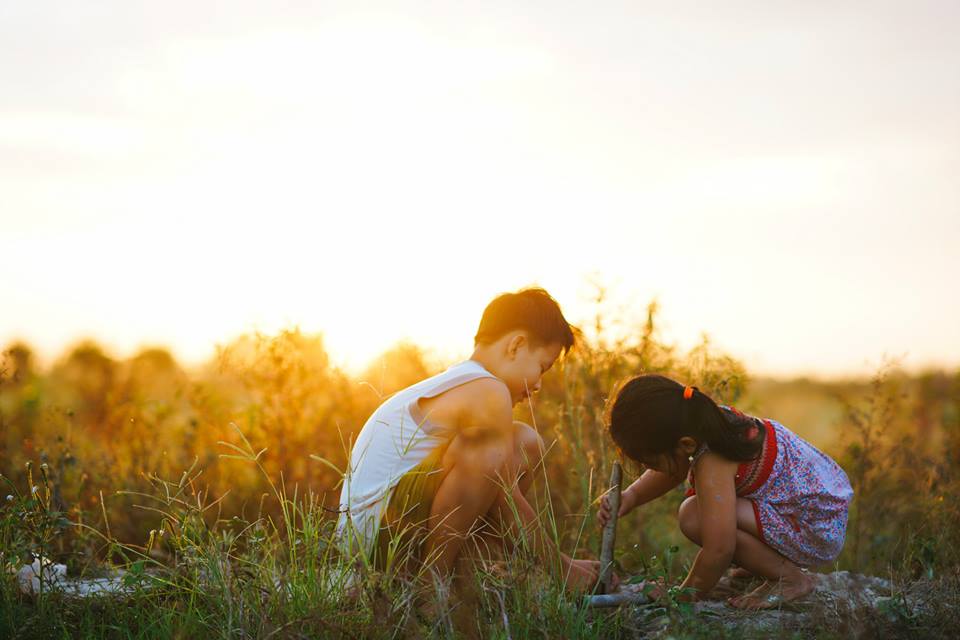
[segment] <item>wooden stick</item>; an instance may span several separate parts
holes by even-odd
[[[610,481],[610,488],[607,495],[611,510],[611,516],[603,530],[600,557],[600,575],[598,593],[603,594],[609,593],[612,589],[613,567],[613,553],[616,535],[616,528],[621,499],[621,491],[622,471],[619,462],[614,461]]]
[[[641,593],[622,592],[613,594],[586,596],[586,606],[593,608],[605,608],[618,607],[627,604],[648,604],[649,598]]]

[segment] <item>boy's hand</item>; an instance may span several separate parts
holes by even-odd
[[[562,556],[561,559],[565,569],[565,574],[566,588],[570,591],[576,593],[588,592],[594,588],[599,578],[600,564],[598,561],[584,559],[580,560]]]
[[[597,515],[597,519],[601,528],[606,526],[611,516],[611,507],[609,502],[608,495],[604,495],[601,500]],[[620,507],[618,513],[618,517],[625,514],[634,508],[633,495],[628,489],[621,494]]]

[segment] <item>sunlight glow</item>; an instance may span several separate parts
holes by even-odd
[[[509,28],[479,17],[473,22],[344,9],[317,20],[254,22],[234,33],[166,33],[134,57],[115,56],[91,103],[47,101],[40,109],[22,100],[0,108],[0,186],[4,198],[0,219],[7,262],[27,271],[0,284],[5,306],[0,341],[23,337],[52,357],[73,340],[90,334],[123,354],[142,344],[167,344],[190,362],[209,358],[214,344],[253,329],[271,332],[290,325],[324,333],[335,359],[356,370],[399,339],[411,339],[447,359],[467,354],[482,307],[495,294],[537,282],[548,288],[577,323],[591,322],[591,278],[609,286],[626,331],[654,296],[661,300],[665,336],[689,347],[705,331],[759,373],[863,373],[887,354],[908,354],[907,365],[954,365],[960,358],[957,296],[943,296],[957,267],[960,196],[953,180],[959,156],[944,136],[910,123],[882,78],[849,90],[837,78],[872,62],[854,57],[838,73],[814,60],[817,87],[764,77],[767,62],[716,29],[651,14],[638,36],[621,25],[563,44],[523,22]],[[957,83],[923,84],[923,77],[901,74],[918,95],[917,120],[936,104],[958,107]],[[767,55],[788,65],[800,65],[791,41],[765,41]],[[809,93],[845,92],[829,112],[819,108]],[[866,121],[858,109],[869,100],[892,106]],[[52,88],[62,70],[38,66]],[[839,36],[822,44],[842,52],[850,44]],[[926,118],[955,133],[960,127],[945,118]],[[618,57],[602,48],[607,38],[620,43]],[[101,66],[76,71],[100,78]],[[889,63],[910,69],[911,58]]]

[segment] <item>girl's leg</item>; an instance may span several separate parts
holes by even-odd
[[[738,608],[772,608],[783,602],[799,599],[811,592],[815,586],[813,577],[801,570],[798,566],[756,537],[742,530],[737,531],[737,545],[734,558],[739,565],[754,574],[765,578],[766,582],[753,591],[743,596],[735,597],[728,600],[731,605]]]
[[[700,535],[700,517],[698,503],[698,497],[694,495],[686,499],[681,505],[678,512],[679,527],[686,537],[696,544],[702,546]],[[752,502],[742,498],[737,498],[737,530],[745,531],[755,537],[759,538],[759,533],[753,508]]]
[[[734,563],[754,575],[764,578],[767,582],[745,596],[729,599],[730,604],[739,608],[768,608],[777,604],[769,596],[776,595],[784,602],[802,597],[814,589],[813,579],[795,564],[766,544],[760,539],[752,502],[741,497],[737,502],[737,533]],[[696,496],[690,496],[681,506],[679,513],[680,528],[691,541],[700,544],[700,522]]]

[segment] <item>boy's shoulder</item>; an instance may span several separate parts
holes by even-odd
[[[438,396],[428,399],[431,414],[459,424],[463,426],[480,423],[499,422],[509,419],[512,424],[512,401],[507,385],[501,380],[494,377],[483,377],[466,382],[444,392]]]
[[[506,384],[498,378],[492,377],[482,377],[465,383],[451,390],[450,393],[458,393],[458,399],[465,408],[481,409],[487,407],[499,407],[506,406],[512,408],[510,392]]]

